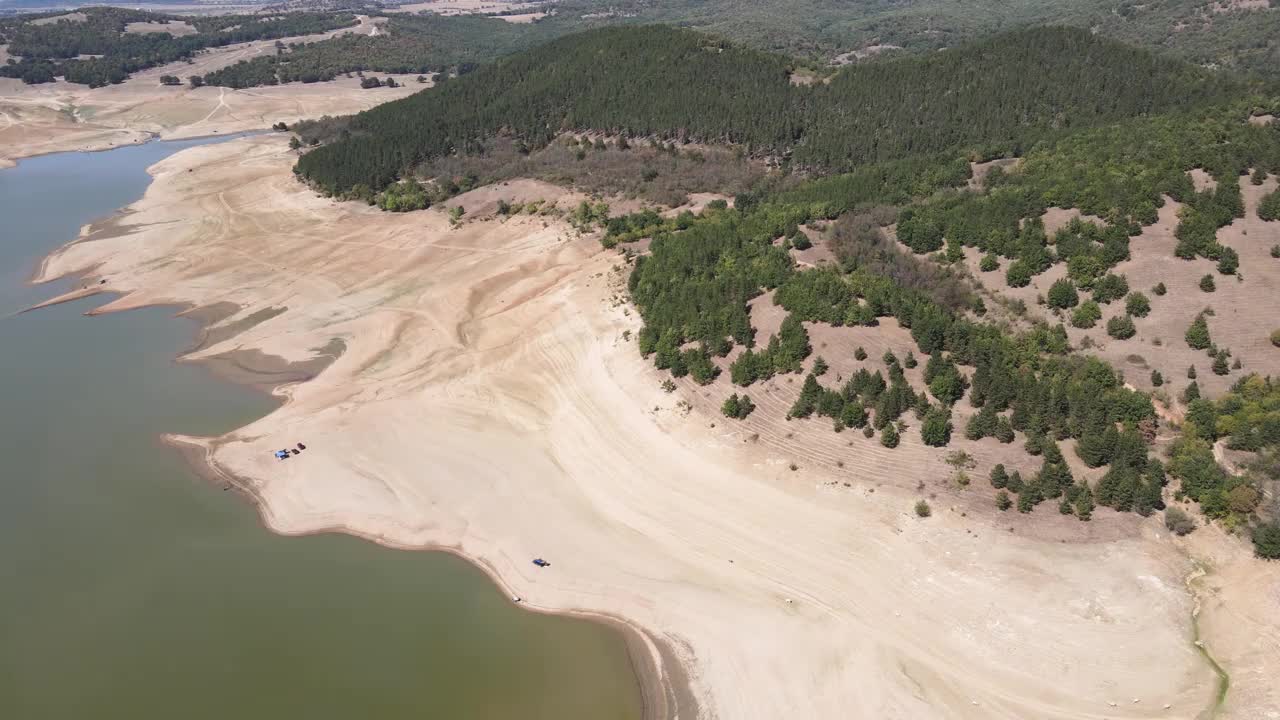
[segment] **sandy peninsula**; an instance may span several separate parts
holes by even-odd
[[[121,295],[98,313],[166,303],[216,309],[205,342],[186,361],[299,363],[325,356],[311,379],[276,386],[283,405],[268,416],[222,437],[173,439],[257,499],[264,521],[279,533],[350,532],[396,547],[448,549],[474,560],[531,609],[615,617],[636,631],[653,669],[650,715],[688,718],[1067,719],[1204,717],[1216,707],[1217,677],[1195,641],[1195,612],[1203,645],[1233,676],[1222,717],[1264,718],[1280,704],[1275,687],[1280,571],[1249,559],[1237,541],[1205,531],[1179,546],[1157,522],[1101,511],[1082,541],[1031,534],[1015,519],[969,508],[962,493],[939,489],[932,518],[912,514],[918,482],[936,487],[947,472],[937,456],[906,441],[896,454],[764,418],[746,429],[705,410],[715,401],[688,384],[668,395],[633,343],[640,320],[625,298],[625,261],[551,216],[491,217],[498,198],[576,203],[564,189],[527,181],[482,189],[453,201],[467,212],[458,228],[441,209],[398,215],[317,197],[294,181],[284,137],[262,136],[189,149],[156,164],[146,196],[122,215],[94,226],[45,262],[38,280],[83,273]],[[302,441],[308,451],[284,463],[273,459],[272,449]],[[552,560],[550,569],[532,566],[535,555]]]

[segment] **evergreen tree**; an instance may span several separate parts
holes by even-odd
[[[1201,313],[1196,318],[1186,332],[1184,337],[1189,347],[1199,350],[1203,350],[1209,347],[1211,342],[1205,314]]]
[[[925,415],[921,429],[922,439],[926,445],[934,447],[944,447],[949,443],[952,429],[949,412],[935,406]]]
[[[899,434],[892,423],[886,424],[881,432],[881,443],[884,447],[892,449],[897,447],[899,443]]]
[[[818,401],[822,393],[822,389],[813,373],[807,375],[800,394],[797,398],[788,414],[788,417],[801,418],[807,418],[816,410]]]
[[[1212,371],[1218,375],[1227,375],[1230,371],[1227,358],[1228,356],[1226,351],[1219,351],[1216,355],[1212,367]]]
[[[997,489],[1002,489],[1007,486],[1009,478],[1003,464],[997,464],[992,470],[989,477],[991,485]]]

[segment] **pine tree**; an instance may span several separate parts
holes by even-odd
[[[991,485],[995,488],[1002,489],[1007,486],[1009,478],[1003,464],[997,464],[992,470],[989,477]]]
[[[925,444],[932,447],[945,447],[949,442],[952,429],[949,412],[935,406],[926,414],[921,429],[922,439]]]
[[[893,423],[886,424],[881,432],[881,443],[884,447],[892,449],[897,447],[899,443],[899,434]]]
[[[1184,337],[1189,347],[1198,350],[1202,350],[1206,349],[1210,346],[1211,342],[1207,321],[1205,315],[1201,312],[1196,318],[1186,332]]]
[[[822,389],[815,375],[811,373],[806,378],[800,393],[788,414],[789,417],[802,418],[807,418],[813,413],[822,394]]]
[[[1224,349],[1216,354],[1212,367],[1212,371],[1218,375],[1225,375],[1229,374],[1230,370],[1227,359],[1228,355]]]

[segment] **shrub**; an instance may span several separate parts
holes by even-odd
[[[982,272],[991,272],[999,269],[999,258],[993,253],[988,253],[981,259],[979,267]]]
[[[1270,336],[1270,340],[1273,346],[1280,347],[1280,329],[1275,329],[1277,330],[1273,330]]]
[[[861,361],[865,360],[867,357],[867,353],[863,347],[859,346],[855,351],[854,356],[856,360]]]
[[[1006,487],[1008,483],[1008,476],[1005,468],[1003,464],[997,464],[992,470],[989,477],[991,485],[995,488],[1002,489]]]
[[[1198,350],[1203,350],[1209,348],[1211,340],[1205,315],[1201,313],[1196,318],[1186,332],[1184,337],[1189,347]]]
[[[806,234],[801,231],[797,230],[796,234],[792,236],[791,240],[792,246],[797,250],[806,250],[812,248],[812,243]]]
[[[1151,374],[1151,382],[1154,387],[1160,387],[1164,384],[1164,380],[1162,374],[1157,370],[1153,370]]]
[[[921,499],[915,504],[914,509],[917,516],[921,518],[926,518],[931,516],[931,508],[926,500]]]
[[[1054,308],[1065,309],[1071,308],[1079,304],[1079,297],[1074,284],[1070,279],[1063,278],[1053,283],[1048,293],[1047,300],[1049,306]]]
[[[1261,219],[1271,221],[1276,220],[1280,220],[1280,190],[1276,190],[1267,195],[1261,202],[1258,209],[1258,214]]]
[[[748,395],[744,395],[740,397],[735,393],[724,401],[721,410],[726,417],[736,419],[743,419],[754,411],[755,406]]]
[[[908,369],[912,369],[918,367],[918,361],[914,355],[912,351],[908,351],[903,364]]]
[[[881,432],[881,437],[880,439],[882,446],[892,449],[898,446],[900,439],[899,434],[893,424],[889,422]]]
[[[1232,275],[1237,272],[1239,265],[1239,255],[1233,248],[1225,248],[1222,253],[1217,266],[1217,270],[1220,274],[1227,275]]]
[[[1150,312],[1151,308],[1150,303],[1146,295],[1140,292],[1131,292],[1126,299],[1126,313],[1135,317],[1146,317]]]
[[[1167,292],[1167,288],[1163,282],[1160,282],[1151,289],[1153,293],[1158,296],[1164,296]]]
[[[1204,292],[1214,292],[1216,289],[1216,285],[1212,275],[1206,274],[1201,279],[1199,283],[1199,288]]]
[[[996,495],[995,502],[997,508],[1002,511],[1008,511],[1012,506],[1012,501],[1008,492],[1004,490],[1000,490]]]
[[[1254,528],[1252,538],[1257,556],[1266,559],[1280,559],[1280,521],[1274,521],[1261,524]]]
[[[1095,326],[1102,314],[1097,303],[1092,300],[1083,303],[1072,313],[1071,322],[1074,327],[1082,329],[1089,329]]]
[[[1170,507],[1165,510],[1164,517],[1165,526],[1170,531],[1179,536],[1185,536],[1194,530],[1196,526],[1194,520],[1178,507]]]
[[[1197,376],[1197,372],[1195,366],[1191,364],[1188,368],[1186,375],[1188,379],[1194,380]]]
[[[1031,267],[1024,261],[1020,259],[1014,261],[1009,267],[1006,273],[1006,280],[1009,286],[1013,288],[1019,288],[1029,286],[1032,275]]]
[[[1251,176],[1251,185],[1258,186],[1264,184],[1267,174],[1266,170],[1258,166],[1253,172]]]
[[[1132,338],[1136,333],[1136,329],[1132,320],[1128,315],[1120,315],[1112,318],[1108,321],[1106,329],[1109,336],[1116,339],[1122,340]]]
[[[1127,280],[1124,276],[1110,273],[1095,281],[1093,292],[1093,300],[1102,304],[1106,304],[1125,296],[1129,291]]]
[[[1271,246],[1270,253],[1271,257],[1276,258],[1280,258],[1280,244]]]

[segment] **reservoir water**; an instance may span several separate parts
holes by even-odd
[[[17,316],[13,312],[52,295],[58,288],[25,285],[39,258],[76,236],[80,226],[130,203],[146,190],[148,165],[202,140],[129,146],[102,153],[70,153],[30,159],[0,173],[0,715],[8,720],[292,719],[636,719],[642,714],[639,688],[622,637],[610,628],[587,621],[527,613],[510,604],[479,570],[447,554],[391,551],[342,535],[284,538],[265,531],[246,499],[203,481],[157,438],[164,432],[211,435],[226,431],[272,409],[271,398],[221,381],[201,367],[173,362],[194,340],[196,327],[162,307],[87,319],[82,314],[102,299],[75,302]]]

